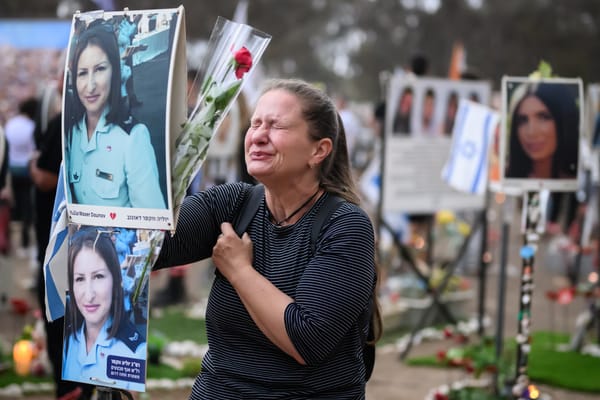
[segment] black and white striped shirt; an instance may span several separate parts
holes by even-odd
[[[255,269],[296,301],[286,308],[284,317],[287,333],[307,365],[301,365],[271,342],[254,323],[231,285],[222,276],[216,275],[209,297],[206,315],[206,322],[209,350],[202,363],[202,370],[192,389],[191,399],[365,399],[364,365],[362,357],[363,344],[367,333],[370,302],[376,279],[374,259],[374,233],[370,219],[361,208],[345,201],[323,225],[313,256],[310,241],[312,225],[327,193],[295,224],[282,227],[272,224],[264,199],[247,230],[253,242]],[[250,186],[242,182],[217,186],[187,198],[181,208],[175,236],[166,238],[156,268],[188,263],[209,257],[220,232],[220,223],[233,220],[250,191]]]

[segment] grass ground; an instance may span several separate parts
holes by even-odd
[[[600,371],[600,358],[571,351],[561,351],[557,349],[560,344],[566,344],[569,339],[567,335],[549,332],[537,332],[532,335],[532,344],[528,362],[528,375],[533,382],[545,384],[555,387],[584,392],[596,393],[600,392],[600,381],[595,373],[589,371]],[[440,351],[444,352],[446,356],[442,358],[439,353],[420,357],[408,358],[407,364],[417,366],[437,366],[441,368],[465,368],[465,362],[448,362],[453,357],[459,358],[463,356],[490,360],[490,355],[493,355],[493,341],[489,341],[488,347],[477,344],[471,344],[460,347],[442,349],[444,344],[440,344]],[[511,377],[514,373],[513,359],[504,365],[510,371],[504,371],[504,375]],[[512,340],[506,343],[507,354],[514,354],[515,344]]]

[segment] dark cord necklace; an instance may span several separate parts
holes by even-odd
[[[286,217],[279,221],[275,221],[275,226],[280,226],[285,223],[307,206],[316,196],[319,192],[321,188],[319,187],[316,192],[312,195],[294,211]],[[272,218],[273,217],[274,217],[272,213],[270,213]]]

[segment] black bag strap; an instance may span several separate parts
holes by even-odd
[[[241,237],[248,227],[252,219],[257,212],[264,194],[264,187],[261,183],[252,187],[239,212],[233,222],[233,227],[237,234]],[[317,214],[315,222],[312,227],[311,236],[311,251],[313,255],[316,248],[316,243],[322,227],[325,223],[343,202],[342,198],[330,195],[325,200]]]
[[[330,219],[332,215],[338,208],[342,203],[343,199],[337,196],[329,195],[325,200],[318,212],[316,217],[315,222],[312,227],[311,236],[311,254],[314,254],[316,250],[316,243],[323,225]]]
[[[236,233],[241,237],[246,230],[257,211],[260,206],[261,201],[264,195],[264,187],[261,183],[252,187],[240,210],[237,214],[232,224]]]

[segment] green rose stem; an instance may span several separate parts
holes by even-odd
[[[182,132],[176,142],[176,152],[173,171],[174,201],[176,205],[180,205],[185,195],[186,190],[195,174],[206,157],[209,142],[225,114],[225,110],[230,106],[241,88],[242,80],[236,80],[225,89],[218,91],[216,84],[212,78],[208,78],[201,93],[205,94],[204,105],[194,117],[182,126]]]

